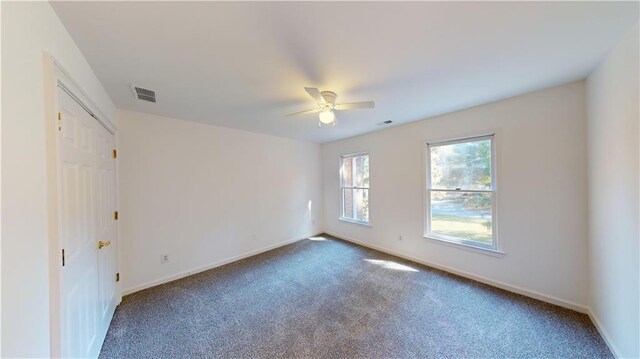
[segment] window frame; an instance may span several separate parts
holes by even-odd
[[[461,137],[447,140],[427,141],[423,152],[425,156],[425,169],[423,173],[425,176],[424,197],[423,195],[425,209],[423,219],[424,224],[423,233],[424,238],[461,246],[462,248],[486,251],[502,254],[505,253],[500,250],[498,239],[497,198],[496,144],[495,133]],[[431,232],[431,191],[450,192],[477,193],[487,193],[491,194],[492,210],[492,241],[491,245],[469,239],[455,237]],[[484,140],[490,140],[491,152],[491,190],[477,190],[463,189],[459,190],[451,189],[440,189],[432,188],[431,183],[431,148],[439,146],[481,141]]]
[[[339,157],[339,193],[340,199],[339,204],[340,206],[338,219],[342,221],[365,226],[371,227],[371,211],[370,213],[371,204],[370,199],[371,183],[370,168],[371,170],[370,156],[369,152],[357,152],[341,155]],[[344,186],[343,180],[342,169],[343,163],[345,159],[357,157],[361,157],[362,156],[367,156],[369,160],[369,187],[364,187]],[[362,189],[367,190],[367,197],[369,200],[369,212],[368,221],[363,221],[343,216],[343,211],[345,203],[344,189]]]

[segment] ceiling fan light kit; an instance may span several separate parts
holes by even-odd
[[[331,110],[327,110],[329,111],[323,111],[319,113],[319,122],[322,124],[330,124],[334,123],[335,125],[335,115],[333,111]]]
[[[310,96],[318,103],[316,108],[289,114],[288,116],[300,115],[302,114],[319,112],[318,125],[320,128],[323,124],[327,125],[332,124],[334,127],[336,124],[336,118],[335,111],[358,109],[374,108],[375,104],[373,101],[338,104],[335,103],[337,96],[334,92],[328,91],[323,91],[321,92],[316,88],[305,87],[305,89]]]

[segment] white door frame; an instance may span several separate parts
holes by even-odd
[[[51,357],[60,357],[62,353],[61,330],[62,321],[61,314],[61,248],[59,234],[60,211],[58,169],[58,161],[59,157],[57,116],[58,108],[58,84],[70,91],[76,99],[110,132],[114,135],[117,148],[117,128],[113,123],[87,95],[55,58],[47,53],[43,53],[44,63],[45,132],[45,141],[47,169],[46,173],[47,181],[48,239],[49,249],[49,274],[50,350]],[[119,202],[118,162],[116,160],[116,207]],[[117,268],[119,272],[120,264],[119,246],[116,240],[115,246]],[[116,284],[117,302],[120,303],[122,297],[120,283]],[[116,238],[120,239],[120,229],[116,222]]]

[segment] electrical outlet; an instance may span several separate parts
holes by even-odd
[[[160,263],[163,264],[168,263],[169,261],[169,255],[167,254],[163,254],[162,256],[161,254]]]
[[[403,238],[404,237],[400,234],[399,236],[398,234],[398,240],[400,240],[400,242]]]
[[[253,240],[257,240],[257,235],[254,233],[252,237]]]

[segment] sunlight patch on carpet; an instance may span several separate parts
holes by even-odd
[[[364,261],[380,266],[387,269],[397,270],[402,271],[419,272],[418,270],[413,268],[396,262],[384,260],[366,259],[364,259]]]
[[[315,236],[317,237],[309,237],[309,240],[316,241],[326,241],[327,239],[323,237],[319,236]]]

